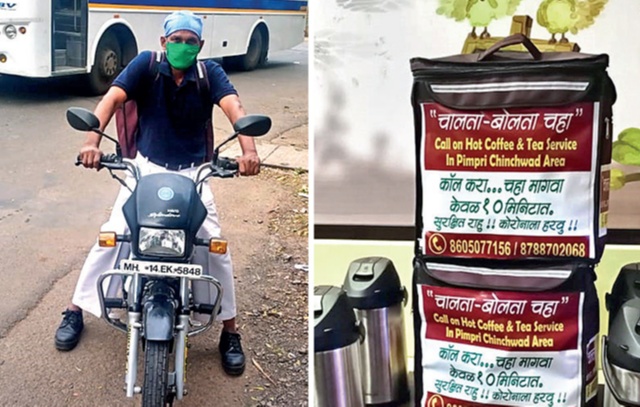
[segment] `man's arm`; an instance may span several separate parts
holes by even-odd
[[[252,137],[239,135],[238,139],[243,153],[243,155],[237,159],[241,175],[257,175],[260,171],[260,160],[257,153],[255,143]],[[246,115],[246,113],[238,96],[234,94],[226,95],[220,100],[219,105],[232,124],[235,124],[237,120]]]
[[[94,112],[100,123],[100,130],[104,131],[116,110],[127,100],[127,95],[123,89],[116,86],[112,86],[99,103]],[[102,136],[94,132],[88,132],[84,143],[80,151],[80,159],[85,167],[99,169],[102,153],[99,148]]]

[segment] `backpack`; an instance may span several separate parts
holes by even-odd
[[[137,106],[136,100],[129,99],[115,112],[116,126],[118,139],[123,157],[132,159],[136,156],[137,150],[136,142],[139,129]],[[197,85],[202,101],[206,105],[210,92],[210,87],[206,67],[202,61],[198,61],[197,66]],[[205,130],[206,146],[206,152],[205,161],[211,161],[213,153],[213,128],[211,115],[207,121]],[[165,57],[165,53],[152,51],[152,56],[149,63],[149,72],[154,76],[154,84],[159,77],[159,66]]]

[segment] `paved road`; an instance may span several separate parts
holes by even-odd
[[[105,173],[96,173],[73,167],[73,161],[84,136],[66,125],[65,112],[70,105],[93,109],[98,101],[98,97],[79,97],[69,90],[73,81],[63,79],[32,81],[0,77],[0,203],[0,273],[2,277],[3,299],[0,303],[0,368],[6,361],[17,360],[24,354],[12,345],[19,338],[37,340],[31,345],[55,352],[52,345],[53,333],[59,313],[71,294],[77,273],[101,223],[105,220],[119,186]],[[273,54],[267,67],[250,73],[232,73],[230,77],[240,94],[248,112],[270,114],[274,123],[273,130],[259,143],[291,145],[306,150],[308,51],[305,43],[292,50]],[[22,321],[30,314],[53,315],[37,333],[29,333]],[[41,360],[34,374],[38,375],[54,367],[56,356],[45,352],[47,360]],[[219,141],[230,128],[217,108],[216,132]],[[58,281],[58,293],[48,301],[41,301]],[[125,349],[107,346],[105,350],[114,355]],[[38,405],[21,403],[20,395],[11,399],[21,405]],[[107,151],[113,149],[105,139],[103,145]],[[120,378],[122,373],[116,370],[111,374]],[[112,124],[107,133],[115,134]]]

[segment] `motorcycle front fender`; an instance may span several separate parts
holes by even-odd
[[[146,340],[157,341],[165,341],[173,339],[176,310],[173,302],[167,295],[157,294],[148,299],[144,304],[143,313],[143,322],[144,336]]]

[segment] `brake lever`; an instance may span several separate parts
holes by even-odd
[[[225,170],[223,169],[218,172],[219,179],[220,178],[231,178],[235,177],[238,173],[237,170]]]
[[[223,167],[219,165],[213,165],[212,164],[211,169],[210,177],[221,178],[230,178],[234,176],[237,172],[237,170],[235,169],[226,169]]]
[[[238,170],[228,170],[224,169],[217,165],[211,164],[209,168],[210,168],[210,172],[205,176],[201,178],[198,174],[199,181],[196,185],[198,189],[199,193],[201,193],[204,182],[210,178],[232,178],[238,174]]]

